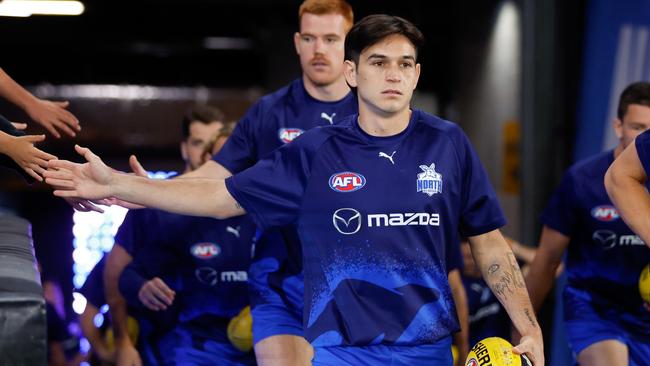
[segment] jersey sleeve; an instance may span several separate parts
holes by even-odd
[[[296,221],[310,172],[310,166],[317,147],[313,140],[304,134],[291,143],[282,147],[250,168],[227,179],[226,186],[229,192],[246,211],[260,228],[265,228],[290,224]]]
[[[90,273],[83,285],[79,291],[86,299],[89,303],[98,308],[106,304],[106,299],[104,293],[103,275],[104,271],[104,264],[106,259],[105,255],[95,266]]]
[[[462,204],[460,214],[459,233],[464,237],[480,235],[499,228],[506,224],[506,220],[499,204],[496,194],[493,189],[486,173],[478,157],[465,134],[461,132],[461,147],[459,154],[461,167],[463,168],[462,185]]]
[[[256,144],[257,139],[256,135],[262,125],[262,103],[258,102],[248,110],[245,116],[237,123],[232,135],[228,138],[226,143],[219,152],[212,159],[234,174],[242,171],[252,166],[258,160]]]
[[[650,130],[648,130],[636,137],[635,142],[635,146],[637,150],[637,154],[640,161],[645,171],[647,176],[650,176]]]
[[[541,216],[541,220],[543,224],[567,236],[572,236],[573,229],[576,225],[575,205],[574,203],[576,195],[575,188],[575,180],[570,169],[564,176],[560,184],[553,194]]]

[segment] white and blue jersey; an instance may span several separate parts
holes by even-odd
[[[623,221],[607,194],[604,185],[605,172],[614,160],[614,151],[607,151],[581,161],[572,166],[565,175],[542,215],[543,224],[570,238],[566,261],[567,285],[564,291],[564,301],[565,321],[576,325],[568,328],[568,336],[576,354],[588,346],[596,331],[588,329],[584,322],[600,322],[607,321],[617,324],[608,327],[612,333],[618,328],[639,336],[650,336],[650,312],[644,309],[638,288],[639,275],[650,259],[650,251],[643,242]]]
[[[178,215],[156,210],[140,210],[141,222],[151,233],[138,251],[132,263],[127,266],[120,279],[120,289],[130,305],[139,305],[138,292],[144,283],[154,277],[161,277],[176,293],[173,310],[178,320],[174,328],[165,334],[156,334],[154,339],[150,337],[151,358],[160,364],[200,364],[204,362],[228,365],[251,365],[255,363],[253,354],[240,352],[231,345],[227,337],[227,326],[230,319],[238,314],[248,303],[247,271],[251,261],[252,246],[256,228],[252,221],[246,216],[223,220]]]
[[[407,128],[400,134],[389,137],[376,137],[366,134],[357,123],[358,115],[352,115],[337,125],[313,129],[249,169],[226,180],[227,189],[261,228],[295,223],[302,245],[305,292],[304,328],[306,337],[317,349],[318,362],[318,347],[428,345],[442,340],[447,353],[450,334],[458,330],[458,322],[447,278],[449,257],[457,250],[459,235],[472,236],[488,232],[505,225],[505,219],[482,166],[465,135],[457,125],[414,109]]]
[[[284,88],[263,97],[247,111],[246,115],[241,119],[225,145],[213,159],[234,174],[247,169],[278,148],[290,142],[304,132],[318,126],[334,125],[344,117],[357,112],[357,100],[352,92],[339,101],[327,102],[316,100],[308,94],[301,79],[297,79]],[[300,246],[295,228],[291,226],[266,230],[257,241],[254,260],[249,271],[249,283],[254,324],[254,338],[255,342],[270,336],[280,334],[302,335],[301,319],[303,303],[303,285],[301,263],[287,260],[288,257],[301,258]]]

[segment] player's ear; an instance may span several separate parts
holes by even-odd
[[[189,161],[188,160],[187,143],[186,141],[182,141],[180,144],[180,148],[182,157],[185,162]]]
[[[344,75],[348,84],[352,87],[355,88],[357,87],[357,75],[356,64],[352,61],[348,60],[344,60]]]
[[[413,87],[414,91],[417,86],[419,80],[421,69],[421,67],[419,63],[418,62],[415,66],[415,70],[416,74],[414,83]]]
[[[294,43],[295,49],[297,54],[300,55],[300,34],[299,32],[295,32],[294,35],[293,40],[294,38]]]
[[[617,137],[619,139],[621,139],[623,134],[622,130],[623,128],[623,122],[621,119],[617,118],[615,118],[612,123],[614,129]]]

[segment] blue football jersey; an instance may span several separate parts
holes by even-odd
[[[505,219],[482,166],[465,135],[457,125],[414,109],[408,127],[402,133],[388,137],[369,136],[357,124],[358,115],[353,115],[336,125],[312,129],[249,169],[226,180],[228,190],[262,228],[295,223],[302,244],[305,293],[304,325],[307,339],[316,346],[391,344],[408,345],[432,343],[459,329],[447,276],[448,255],[458,244],[459,233],[465,236],[479,235],[503,226]]]
[[[648,130],[636,137],[635,142],[635,148],[636,146],[638,156],[646,173],[646,175],[650,176],[650,130]]]
[[[106,254],[92,269],[82,287],[78,291],[86,298],[87,302],[91,304],[98,309],[107,303],[106,301],[103,276],[106,259]]]
[[[259,160],[278,148],[290,142],[304,132],[318,126],[335,124],[347,116],[357,112],[357,98],[352,92],[339,101],[329,102],[320,101],[310,96],[304,87],[302,79],[296,79],[287,86],[273,93],[263,97],[249,109],[245,115],[237,124],[232,134],[222,149],[212,158],[234,174],[242,171],[253,165]]]
[[[141,279],[120,280],[120,288],[131,304],[137,302],[137,291],[145,281],[157,276],[162,278],[177,293],[175,301],[179,312],[179,320],[183,322],[208,314],[226,317],[232,317],[248,304],[247,271],[250,264],[253,240],[256,228],[248,216],[234,218],[223,220],[179,215],[157,210],[145,209],[139,214],[141,227],[146,228],[151,232],[150,237],[140,238],[146,242],[138,243],[140,248],[125,273],[132,271],[140,275]]]
[[[567,287],[572,294],[578,294],[594,305],[608,311],[619,311],[621,321],[646,334],[650,334],[650,313],[643,308],[638,286],[639,276],[643,268],[650,261],[650,250],[637,235],[632,232],[624,222],[606,193],[603,176],[614,159],[613,151],[607,151],[581,161],[573,165],[567,172],[542,215],[542,220],[545,225],[570,237],[567,256],[566,270],[568,278]]]

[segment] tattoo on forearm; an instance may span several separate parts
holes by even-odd
[[[488,269],[488,273],[490,274],[494,274],[498,269],[499,271],[500,265],[498,264],[492,264]]]
[[[512,274],[508,272],[502,272],[499,276],[497,280],[493,284],[493,289],[496,295],[504,298],[505,300],[509,294],[513,294],[514,290],[512,287],[513,281]]]
[[[535,321],[533,316],[530,314],[532,313],[530,309],[526,308],[524,310],[524,314],[525,314],[529,321],[532,326],[536,327],[537,325]]]
[[[525,289],[526,288],[525,281],[522,274],[518,264],[516,258],[512,252],[510,252],[507,257],[510,267],[511,273],[513,274],[514,284],[517,288]]]

